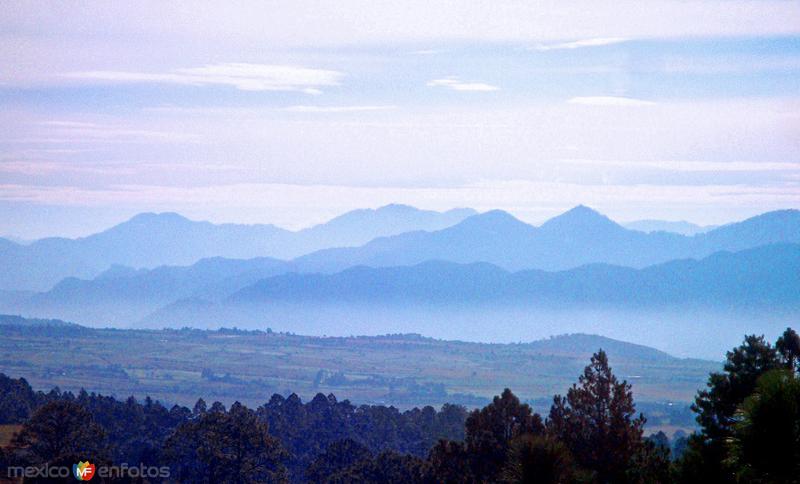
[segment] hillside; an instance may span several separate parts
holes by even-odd
[[[692,304],[736,306],[765,305],[796,308],[800,300],[800,244],[765,246],[733,253],[721,252],[700,260],[687,259],[669,262],[639,269],[594,264],[559,272],[523,271],[511,273],[492,265],[483,263],[463,264],[433,261],[411,266],[380,268],[357,266],[332,275],[291,273],[267,278],[232,295],[226,302],[233,304],[259,302],[310,302],[432,304],[451,303],[470,306],[486,303],[499,304],[545,305],[572,307],[591,304],[615,304],[626,307]]]
[[[603,347],[608,352],[616,374],[633,382],[637,402],[688,402],[719,362],[676,358],[651,348],[589,334],[574,334],[520,344],[485,344],[441,340],[412,335],[388,335],[372,337],[325,338],[270,332],[175,330],[133,330],[93,329],[77,326],[57,327],[24,321],[19,324],[0,324],[0,372],[13,376],[22,375],[38,388],[81,389],[122,396],[146,394],[170,402],[192,404],[198,394],[228,402],[235,400],[261,404],[274,392],[293,391],[307,399],[319,392],[334,392],[339,398],[361,403],[375,402],[405,406],[459,402],[471,405],[482,404],[504,386],[512,387],[523,398],[536,400],[567,389],[593,352]]]
[[[721,252],[700,260],[679,260],[640,269],[593,264],[561,272],[530,271],[510,272],[488,264],[459,264],[432,261],[413,266],[386,268],[355,267],[335,274],[286,274],[264,279],[221,300],[193,297],[177,301],[148,316],[142,323],[150,327],[216,327],[234,324],[240,327],[261,328],[268,326],[281,330],[323,335],[378,334],[389,331],[415,332],[442,338],[462,338],[474,341],[506,342],[545,337],[562,332],[594,332],[651,346],[685,356],[710,357],[734,345],[744,331],[775,335],[800,316],[800,245],[769,245],[735,253]]]
[[[93,280],[66,279],[47,292],[38,294],[8,294],[0,303],[3,310],[35,317],[68,319],[93,326],[184,327],[212,328],[226,326],[275,329],[321,335],[377,334],[395,331],[414,332],[444,338],[464,337],[476,341],[516,341],[530,336],[545,337],[561,331],[596,332],[615,337],[629,337],[638,342],[687,355],[712,355],[736,342],[733,327],[771,333],[800,314],[800,257],[797,244],[777,244],[736,252],[720,252],[700,260],[682,259],[640,269],[594,264],[556,272],[533,270],[511,272],[491,264],[430,261],[410,266],[388,267],[357,266],[332,274],[298,272],[294,263],[264,258],[247,260],[207,259],[190,266],[167,266],[146,271],[115,267]],[[705,339],[703,328],[713,327],[730,336],[705,348],[698,342]]]

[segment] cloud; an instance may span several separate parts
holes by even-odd
[[[420,49],[422,50],[417,50],[410,52],[410,54],[415,55],[434,55],[441,54],[447,52],[447,50],[441,49]]]
[[[693,161],[675,160],[653,161],[628,161],[584,159],[564,159],[559,162],[577,165],[583,165],[595,167],[614,167],[636,169],[652,169],[681,172],[710,172],[714,173],[733,172],[800,172],[800,163],[786,162],[729,161]]]
[[[132,142],[138,140],[145,142],[162,141],[195,142],[200,140],[198,136],[192,133],[165,131],[105,123],[103,124],[90,122],[67,120],[49,120],[38,123],[48,128],[48,132],[56,136],[36,141],[57,143],[66,142],[93,142],[97,141],[112,142],[117,141]],[[34,142],[31,140],[10,140],[20,142]]]
[[[570,104],[597,106],[621,106],[625,107],[648,106],[656,105],[656,102],[633,98],[612,96],[586,96],[584,97],[574,97],[566,101]]]
[[[106,175],[114,177],[129,176],[151,173],[155,171],[162,173],[175,172],[184,174],[188,168],[184,165],[169,163],[138,162],[83,162],[79,163],[39,159],[29,160],[0,160],[0,173],[33,176],[46,176],[50,175],[61,176],[72,174],[91,175]],[[242,169],[234,165],[225,164],[193,163],[188,170],[215,173],[235,171]],[[93,180],[101,180],[100,177]]]
[[[563,0],[472,2],[409,0],[405,2],[371,2],[360,0],[325,1],[298,0],[290,2],[205,2],[202,8],[188,8],[180,2],[94,2],[79,9],[39,2],[15,2],[14,8],[6,7],[0,16],[0,32],[64,32],[65,41],[77,36],[121,43],[134,39],[150,41],[181,39],[191,44],[199,40],[229,47],[234,52],[243,45],[257,45],[259,49],[305,46],[342,46],[405,40],[427,46],[435,40],[512,41],[558,42],[571,39],[626,37],[670,38],[685,37],[783,35],[800,33],[800,9],[797,2],[782,0],[649,0],[644,6],[640,0]],[[141,51],[141,40],[132,46]]]
[[[339,106],[326,106],[304,105],[297,105],[284,108],[284,111],[304,113],[336,113],[359,112],[380,111],[396,109],[396,106],[392,105],[361,105]]]
[[[499,87],[481,82],[465,82],[461,81],[456,77],[449,77],[445,78],[432,80],[427,83],[427,86],[434,87],[445,87],[453,90],[460,91],[485,92],[495,91],[499,90]]]
[[[39,124],[46,126],[50,126],[62,128],[100,128],[99,124],[86,122],[72,121],[50,120],[52,121],[44,121]]]
[[[628,41],[629,39],[622,37],[597,37],[599,38],[586,39],[569,42],[545,44],[539,44],[533,47],[534,50],[540,51],[563,50],[569,50],[587,47],[596,47],[616,44]]]
[[[344,74],[338,71],[283,65],[240,63],[208,64],[202,67],[176,69],[166,73],[97,70],[65,73],[63,77],[119,83],[165,83],[198,86],[217,85],[229,86],[244,91],[299,91],[311,94],[321,94],[320,87],[338,86]]]
[[[133,174],[131,170],[110,169],[90,164],[89,165],[72,163],[48,161],[18,161],[6,161],[0,162],[0,173],[34,176],[61,175],[68,173],[78,173],[86,175],[116,175],[121,176]]]

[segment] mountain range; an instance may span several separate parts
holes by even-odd
[[[355,319],[371,320],[367,333],[390,332],[410,320],[439,320],[441,337],[457,338],[460,330],[449,325],[456,321],[484,315],[484,323],[497,317],[498,312],[515,312],[527,318],[532,313],[563,314],[576,311],[691,312],[770,314],[798,314],[800,307],[800,244],[773,244],[736,252],[719,252],[705,258],[675,260],[640,269],[602,264],[592,264],[561,271],[526,270],[513,272],[485,262],[463,264],[434,260],[408,266],[386,267],[355,266],[333,274],[295,272],[292,263],[266,258],[243,260],[212,258],[187,267],[166,267],[136,271],[117,267],[90,281],[68,278],[46,292],[36,294],[21,302],[0,307],[4,311],[42,317],[55,317],[97,326],[200,327],[236,326],[245,327],[275,327],[287,331],[300,324],[308,334],[333,334],[350,330]],[[424,323],[405,330],[424,332]],[[334,320],[342,324],[339,332],[332,327]]]
[[[113,265],[123,265],[138,268],[151,268],[163,265],[190,265],[203,258],[216,257],[238,258],[269,257],[288,259],[324,248],[361,245],[377,237],[393,235],[414,230],[438,230],[457,223],[477,212],[471,209],[455,209],[444,212],[427,211],[404,205],[393,204],[376,209],[362,209],[348,212],[325,223],[297,231],[290,231],[271,225],[216,224],[193,221],[174,213],[144,213],[102,232],[78,239],[46,238],[23,245],[0,238],[0,272],[5,275],[0,281],[0,290],[47,290],[66,277],[93,278]]]
[[[800,243],[800,212],[793,210],[771,212],[690,237],[662,232],[648,234],[626,229],[590,208],[579,206],[536,227],[524,223],[503,211],[492,211],[467,217],[457,224],[435,231],[418,230],[374,239],[359,247],[325,249],[287,261],[265,257],[249,259],[207,258],[188,266],[161,266],[151,269],[136,269],[115,264],[92,279],[69,277],[59,281],[49,290],[35,294],[5,291],[0,298],[0,307],[8,311],[18,310],[39,316],[61,317],[95,325],[105,321],[120,324],[132,324],[164,306],[186,298],[216,303],[260,280],[283,274],[303,280],[309,295],[328,280],[316,275],[301,279],[300,274],[339,274],[339,278],[350,275],[349,268],[363,266],[375,268],[413,266],[433,260],[461,264],[483,263],[472,268],[486,268],[490,271],[564,271],[559,280],[539,274],[551,284],[565,285],[593,272],[605,276],[607,285],[618,286],[632,273],[623,268],[640,268],[677,259],[702,258],[719,251],[738,251],[770,244]],[[378,210],[352,212],[308,231],[338,234],[353,233],[358,220],[387,220],[402,213],[408,225],[412,219],[430,224],[445,223],[440,216],[454,217],[462,212],[440,214],[399,206],[388,206]],[[154,232],[153,240],[160,240],[178,225],[211,231],[220,226],[191,222],[174,215],[138,216],[131,221],[101,234],[108,252],[124,244],[111,244],[109,240],[136,240],[120,234],[142,233],[141,225]],[[435,271],[427,275],[429,295],[459,282],[443,280]],[[496,281],[479,289],[472,297],[485,299],[500,289],[501,283]],[[362,234],[392,230],[388,225],[359,228]],[[447,277],[467,277],[459,270]],[[159,233],[158,223],[169,227]],[[25,266],[17,266],[17,272],[24,272]],[[282,279],[272,279],[270,284],[277,284]],[[241,225],[230,230],[245,230]],[[130,242],[129,250],[138,251]],[[76,262],[66,255],[62,259]]]
[[[714,225],[703,226],[684,221],[667,221],[646,219],[628,222],[622,225],[629,229],[650,233],[651,232],[668,232],[691,236],[700,233],[704,233],[719,227]]]
[[[0,238],[0,268],[6,276],[0,282],[0,290],[48,290],[67,277],[90,279],[116,265],[144,268],[190,265],[204,258],[217,257],[241,259],[268,257],[291,260],[283,267],[301,272],[337,272],[356,265],[384,267],[416,264],[428,260],[443,260],[460,263],[487,262],[509,270],[537,269],[562,270],[593,263],[603,263],[634,267],[641,267],[680,258],[703,257],[721,250],[740,250],[771,243],[800,243],[800,212],[793,210],[775,211],[692,236],[660,231],[648,233],[627,229],[588,207],[578,206],[536,227],[525,223],[502,211],[496,210],[478,214],[469,209],[457,209],[444,212],[425,211],[402,205],[389,205],[378,209],[351,211],[324,224],[295,232],[268,225],[214,224],[189,220],[176,214],[142,214],[103,232],[80,239],[47,238],[23,246]]]
[[[417,231],[376,239],[360,247],[324,249],[293,260],[298,270],[306,272],[337,272],[356,265],[379,267],[411,265],[430,260],[443,260],[460,263],[487,262],[512,271],[527,269],[562,270],[595,263],[602,263],[639,268],[675,259],[704,257],[719,251],[736,251],[773,243],[800,243],[800,210],[786,210],[770,212],[690,237],[668,232],[646,233],[627,229],[588,207],[578,206],[536,227],[527,224],[502,211],[492,211],[472,216],[453,226],[434,232]]]
[[[0,239],[0,265],[7,270],[0,296],[0,311],[37,317],[66,319],[94,326],[272,327],[311,334],[373,334],[401,330],[450,338],[469,335],[476,341],[507,341],[513,334],[525,339],[537,327],[551,329],[540,336],[566,331],[601,331],[596,325],[603,320],[611,330],[653,328],[652,323],[636,323],[671,313],[675,318],[669,324],[687,338],[709,320],[730,322],[743,317],[751,327],[762,327],[768,319],[776,323],[798,315],[800,211],[778,210],[691,236],[659,231],[650,233],[627,229],[588,207],[578,206],[536,227],[497,210],[477,214],[470,211],[428,212],[394,204],[377,210],[355,211],[306,231],[290,232],[270,226],[217,225],[191,221],[174,214],[143,214],[104,232],[82,239],[45,239],[25,247]],[[295,254],[315,246],[351,241],[354,246],[324,248],[290,259],[243,256],[278,250],[281,232],[306,243],[291,247]],[[22,282],[35,281],[44,290],[28,291]],[[179,261],[171,265],[156,265],[173,257]],[[228,255],[199,258],[218,251]],[[612,316],[597,315],[597,311],[613,312]],[[59,277],[73,270],[77,276]],[[59,279],[49,286],[44,281]]]
[[[672,261],[639,269],[601,264],[593,264],[556,272],[533,270],[510,272],[488,263],[457,264],[452,262],[430,261],[411,266],[380,268],[357,266],[332,275],[291,273],[269,277],[238,291],[224,300],[228,304],[257,303],[268,305],[286,302],[305,304],[327,302],[336,304],[439,305],[479,306],[484,304],[547,305],[554,307],[585,305],[618,305],[643,307],[705,305],[782,307],[800,304],[800,244],[776,244],[735,252],[719,252],[700,260],[689,259]]]
[[[526,341],[562,332],[597,332],[613,338],[624,338],[685,356],[710,357],[736,344],[745,332],[774,336],[800,316],[800,244],[775,244],[737,252],[719,252],[700,260],[688,259],[672,261],[640,269],[597,264],[556,272],[533,270],[511,272],[487,263],[459,264],[432,260],[413,266],[378,268],[359,266],[334,274],[310,274],[290,273],[268,277],[217,300],[196,296],[170,303],[135,324],[140,327],[216,327],[227,325],[321,335],[382,334],[390,331],[415,332],[441,338],[499,342]]]

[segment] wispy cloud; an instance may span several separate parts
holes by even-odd
[[[38,124],[45,126],[51,126],[61,128],[100,128],[100,125],[94,123],[75,121],[50,120],[52,121],[44,121]]]
[[[442,49],[420,49],[422,50],[417,50],[410,52],[410,54],[415,55],[432,55],[441,54],[447,52],[446,50]]]
[[[157,171],[161,173],[174,172],[184,173],[187,166],[171,163],[158,163],[134,161],[130,162],[86,162],[78,163],[37,159],[39,160],[0,160],[0,173],[35,176],[78,174],[87,175],[108,175],[116,177],[129,176]],[[217,173],[241,170],[241,167],[228,164],[194,163],[190,166],[192,171],[197,171]]]
[[[674,160],[652,161],[631,161],[584,159],[564,159],[559,162],[577,165],[582,165],[594,167],[615,167],[638,170],[647,169],[682,172],[710,172],[714,173],[733,172],[800,172],[800,163],[786,162],[733,161]]]
[[[586,39],[569,42],[542,44],[538,44],[532,48],[538,51],[565,50],[569,50],[588,47],[596,47],[612,45],[628,41],[628,38],[618,37],[605,37],[601,38],[596,38]]]
[[[199,141],[199,137],[191,133],[164,131],[112,124],[102,124],[90,122],[67,120],[49,120],[38,123],[56,136],[48,139],[69,142],[120,141],[131,141],[140,140],[148,142],[155,141],[169,141],[190,142]]]
[[[76,79],[84,79],[117,83],[166,83],[199,86],[214,85],[223,85],[246,91],[299,91],[311,94],[321,94],[321,87],[338,86],[344,74],[337,71],[286,65],[239,63],[209,64],[203,67],[176,69],[166,73],[120,71],[86,71],[65,73],[65,77]]]
[[[129,167],[111,166],[99,166],[96,164],[81,164],[41,160],[36,161],[16,160],[14,161],[6,161],[0,162],[0,173],[35,176],[60,175],[75,173],[86,175],[113,175],[122,176],[131,175],[136,172]]]
[[[597,106],[619,106],[626,107],[649,106],[655,105],[656,103],[652,101],[626,97],[608,96],[586,96],[582,97],[576,97],[570,98],[567,102],[570,104]]]
[[[357,112],[380,111],[391,110],[397,107],[393,105],[360,105],[338,106],[326,106],[304,105],[297,105],[284,108],[285,111],[303,113],[340,113]]]
[[[427,83],[427,86],[434,87],[445,87],[453,90],[460,91],[485,92],[495,91],[499,90],[499,87],[490,84],[479,82],[465,82],[460,80],[456,77],[448,77],[446,78],[432,80]]]

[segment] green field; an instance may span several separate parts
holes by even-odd
[[[40,326],[0,325],[0,371],[12,377],[25,377],[36,388],[44,390],[54,387],[75,391],[81,388],[122,398],[131,395],[141,398],[147,395],[165,402],[192,405],[199,397],[228,403],[238,400],[254,407],[267,401],[273,393],[296,393],[305,400],[322,391],[358,403],[376,403],[407,407],[450,402],[473,406],[482,405],[506,386],[539,409],[545,409],[554,393],[564,393],[588,363],[591,353],[604,345],[615,373],[633,384],[634,394],[641,407],[657,403],[662,410],[685,409],[710,372],[719,369],[720,363],[699,360],[674,358],[651,349],[592,336],[569,336],[527,344],[484,344],[436,340],[413,335],[337,338],[307,337],[281,333],[233,331],[92,329],[78,326]]]

